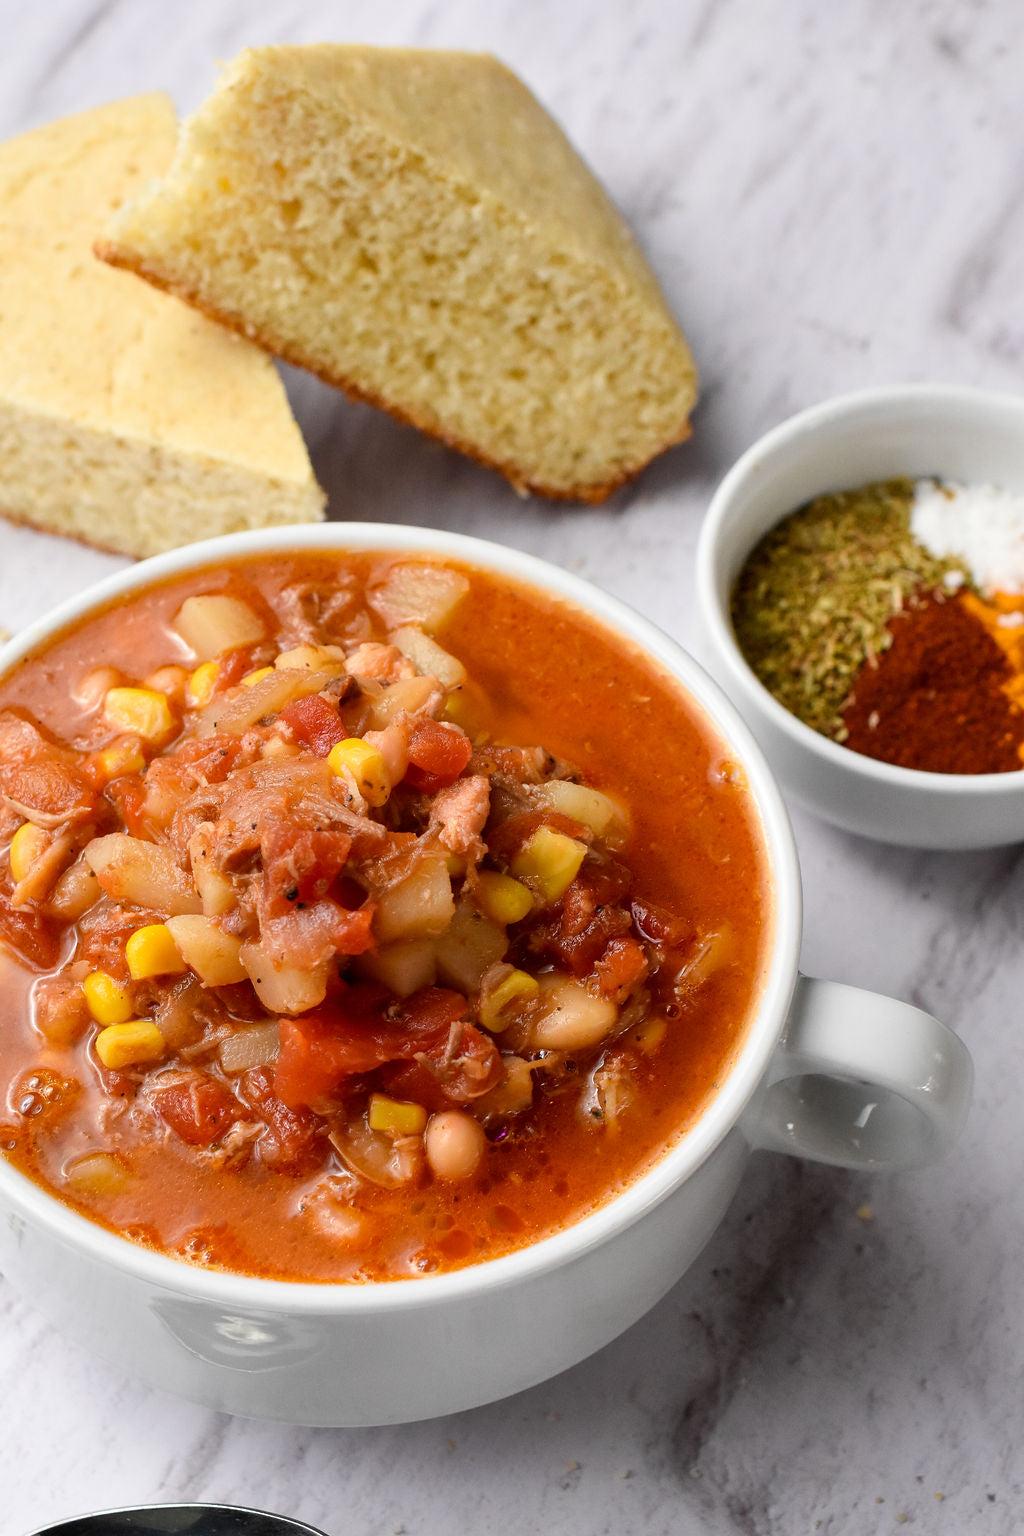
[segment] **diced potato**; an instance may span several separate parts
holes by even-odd
[[[169,928],[164,924],[147,924],[133,932],[126,941],[125,956],[132,980],[141,980],[163,975],[177,974],[186,970],[186,965]]]
[[[130,1182],[131,1175],[125,1163],[113,1154],[102,1152],[93,1152],[80,1157],[65,1165],[62,1171],[66,1183],[78,1194],[87,1196],[92,1195],[100,1197],[116,1195],[124,1191]]]
[[[211,661],[228,652],[256,644],[264,638],[266,633],[263,619],[246,602],[227,594],[199,594],[186,599],[174,619],[174,627],[201,662]]]
[[[267,955],[262,945],[255,940],[242,944],[240,952],[241,963],[262,1005],[271,1014],[285,1016],[298,1014],[319,1005],[326,997],[328,968],[326,964],[311,968],[275,965]]]
[[[132,1020],[108,1025],[98,1033],[95,1043],[96,1053],[103,1065],[110,1070],[120,1071],[129,1066],[147,1065],[162,1059],[166,1050],[165,1040],[158,1026],[150,1020]]]
[[[392,638],[395,645],[413,664],[420,674],[436,677],[446,688],[456,688],[466,682],[468,674],[462,662],[443,648],[420,628],[416,626],[402,626],[393,633]]]
[[[434,984],[436,977],[436,964],[433,939],[423,938],[382,945],[374,952],[361,955],[356,963],[360,973],[380,982],[397,996],[406,997],[423,987]]]
[[[183,959],[206,986],[230,985],[247,979],[247,973],[240,957],[240,942],[238,938],[221,930],[212,920],[201,914],[188,914],[169,917],[166,925]]]
[[[373,925],[375,938],[382,944],[403,940],[440,935],[445,932],[453,918],[455,906],[443,851],[424,856],[413,872],[402,882],[376,897],[377,907]]]
[[[270,1063],[276,1059],[279,1049],[279,1031],[277,1021],[272,1019],[263,1022],[238,1027],[225,1039],[221,1042],[218,1053],[221,1067],[226,1073],[235,1074]]]
[[[188,845],[192,874],[200,900],[203,914],[208,917],[219,917],[236,905],[237,899],[235,890],[229,877],[216,867],[212,857],[213,838],[211,823],[202,823],[193,834]]]
[[[628,831],[627,815],[623,807],[605,793],[589,786],[565,780],[554,780],[537,787],[532,795],[545,806],[579,822],[612,846],[618,846],[624,841]]]
[[[417,676],[399,680],[386,686],[381,693],[370,701],[367,710],[364,729],[383,730],[397,713],[404,712],[414,715],[422,711],[435,690],[434,678],[427,676]]]
[[[396,1135],[420,1135],[427,1123],[427,1111],[421,1104],[395,1099],[381,1093],[373,1093],[370,1099],[367,1117],[368,1124],[371,1130]]]
[[[83,851],[83,856],[96,875],[105,893],[117,900],[129,902],[161,913],[176,914],[200,912],[201,903],[198,894],[177,865],[169,849],[123,833],[112,833],[92,840]]]
[[[536,830],[510,865],[512,874],[528,884],[544,903],[557,901],[564,893],[578,872],[587,851],[585,844],[543,824]]]
[[[504,928],[482,913],[471,898],[463,896],[456,905],[453,918],[446,931],[434,942],[439,976],[443,982],[468,994],[478,988],[484,974],[491,965],[503,958],[508,944]]]
[[[608,999],[592,995],[581,982],[563,974],[552,974],[540,978],[539,996],[541,1004],[540,1011],[529,1020],[526,1033],[527,1044],[530,1049],[569,1051],[594,1046],[614,1028],[619,1011]]]
[[[456,571],[426,563],[404,563],[391,566],[382,581],[373,585],[368,592],[368,601],[390,630],[404,624],[418,624],[431,631],[438,629],[451,615],[469,588],[468,579]]]

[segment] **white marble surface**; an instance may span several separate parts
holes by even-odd
[[[1017,850],[949,857],[896,851],[846,837],[796,812],[808,904],[805,968],[910,998],[959,1027],[977,1058],[977,1104],[961,1148],[941,1169],[873,1180],[767,1156],[755,1162],[733,1210],[694,1271],[632,1332],[565,1376],[501,1405],[414,1427],[318,1432],[228,1419],[139,1386],[78,1350],[0,1282],[0,1531],[16,1536],[63,1516],[116,1503],[194,1498],[252,1503],[301,1516],[335,1536],[448,1536],[453,1531],[777,1536],[894,1530],[994,1536],[1018,1530],[1022,1489],[1021,1120],[1024,870]],[[0,135],[120,95],[162,86],[187,110],[210,88],[216,63],[249,42],[338,38],[490,48],[516,68],[559,117],[633,222],[692,341],[704,379],[694,438],[606,508],[589,511],[520,503],[497,479],[306,379],[293,378],[295,402],[335,516],[430,523],[485,534],[571,565],[645,610],[685,643],[697,645],[690,565],[702,513],[714,483],[752,438],[793,410],[857,385],[925,378],[1019,390],[1024,369],[1022,28],[1019,0],[787,0],[599,0],[288,1],[0,0]],[[116,562],[0,526],[0,624],[11,629]]]

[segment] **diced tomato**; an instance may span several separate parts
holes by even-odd
[[[314,694],[294,702],[283,709],[278,717],[285,725],[290,739],[308,747],[319,757],[326,757],[333,746],[345,738],[347,733],[338,711],[322,694]]]
[[[275,1090],[274,1076],[268,1067],[257,1067],[243,1073],[239,1085],[243,1097],[266,1128],[256,1144],[262,1162],[276,1171],[298,1177],[314,1171],[324,1163],[326,1153],[326,1127],[320,1118],[304,1107],[293,1108],[283,1103]]]
[[[592,971],[611,940],[629,933],[633,923],[630,914],[620,905],[629,879],[624,867],[611,860],[588,860],[566,891],[554,912],[530,931],[526,939],[531,952],[552,960],[579,978]]]
[[[463,1102],[488,1090],[500,1075],[500,1057],[493,1041],[465,1019],[466,999],[459,993],[436,987],[424,988],[401,1003],[384,1004],[378,995],[370,1006],[360,996],[370,990],[357,987],[346,990],[332,1005],[280,1023],[280,1050],[275,1069],[275,1090],[282,1100],[291,1107],[320,1104],[338,1093],[347,1078],[367,1073],[388,1063],[420,1061],[421,1070],[432,1076],[445,1099]],[[454,1025],[461,1025],[451,1048]],[[430,1101],[417,1093],[420,1103]]]
[[[431,1114],[451,1107],[454,1101],[445,1090],[437,1074],[424,1062],[418,1060],[390,1062],[379,1069],[374,1079],[375,1086],[388,1096],[421,1104]]]
[[[208,1074],[195,1070],[186,1077],[176,1078],[163,1087],[158,1081],[147,1092],[156,1114],[187,1144],[194,1147],[209,1147],[220,1139],[240,1115],[237,1101],[224,1085]]]
[[[641,944],[633,937],[626,935],[611,939],[594,966],[601,992],[619,1003],[623,1002],[632,990],[646,978],[648,970],[647,956]]]
[[[634,923],[641,936],[651,942],[673,948],[683,947],[694,938],[693,924],[649,902],[634,897],[630,904]]]
[[[254,668],[255,655],[252,647],[244,647],[230,652],[218,659],[214,683],[214,692],[219,693],[235,685]]]
[[[431,794],[455,781],[468,765],[472,754],[472,744],[464,732],[455,725],[424,718],[416,721],[411,729],[408,748],[409,766],[404,781],[421,792]]]
[[[261,923],[261,937],[265,950],[274,964],[313,969],[340,955],[350,956],[363,953],[375,946],[372,924],[376,906],[371,901],[354,911],[345,909],[328,897],[307,905],[297,904],[295,909],[281,916],[267,919]]]
[[[268,917],[277,917],[293,910],[298,902],[311,903],[325,896],[347,861],[352,839],[344,832],[337,830],[312,830],[283,819],[265,824],[261,831],[261,849],[264,871],[261,913]]]
[[[149,819],[146,813],[146,782],[139,773],[121,776],[112,781],[106,789],[106,797],[115,808],[128,832],[135,837],[146,837],[149,833]]]
[[[10,905],[10,892],[0,890],[0,941],[31,965],[47,970],[56,964],[60,947],[58,935],[53,925],[33,907],[15,908]]]
[[[28,718],[12,710],[0,711],[0,793],[14,801],[46,815],[80,821],[91,816],[95,808],[96,796],[81,755],[52,741]]]

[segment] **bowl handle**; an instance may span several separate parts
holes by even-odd
[[[966,1118],[974,1075],[970,1055],[958,1035],[931,1015],[908,1004],[844,984],[800,976],[788,1018],[748,1132],[753,1145],[853,1169],[905,1169],[923,1166],[941,1158],[956,1142]]]

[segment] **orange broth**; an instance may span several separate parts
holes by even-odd
[[[241,1166],[214,1166],[173,1135],[140,1135],[133,1129],[131,1073],[120,1075],[117,1092],[128,1111],[105,1126],[101,1110],[109,1096],[89,1032],[67,1047],[48,1042],[33,1025],[30,997],[39,973],[8,949],[0,959],[1,1144],[7,1158],[37,1183],[90,1218],[140,1244],[198,1263],[255,1275],[296,1280],[362,1281],[421,1275],[496,1257],[560,1229],[597,1208],[647,1168],[699,1118],[741,1043],[765,974],[773,917],[757,809],[710,724],[677,684],[635,648],[566,603],[478,570],[453,566],[469,578],[470,590],[437,638],[469,668],[465,703],[475,734],[522,745],[540,744],[627,807],[632,832],[620,858],[633,874],[632,895],[668,910],[692,929],[691,975],[656,1047],[629,1046],[633,1100],[614,1123],[593,1123],[581,1112],[579,1088],[589,1064],[563,1060],[556,1086],[501,1129],[476,1177],[452,1184],[429,1178],[396,1190],[367,1185],[357,1199],[364,1237],[353,1247],[307,1218],[310,1191],[324,1173],[296,1177],[270,1171],[254,1156]],[[89,669],[113,665],[135,680],[170,662],[191,663],[171,621],[187,595],[214,590],[257,594],[271,614],[280,589],[299,580],[329,582],[340,567],[364,582],[397,557],[371,555],[259,557],[224,571],[201,570],[115,602],[22,661],[0,685],[0,707],[20,706],[61,739],[80,748],[101,746],[111,732],[72,700],[75,684]],[[63,1170],[112,1137],[129,1172],[121,1189],[103,1196],[74,1195]],[[72,1085],[49,1100],[28,1082],[41,1069]]]

